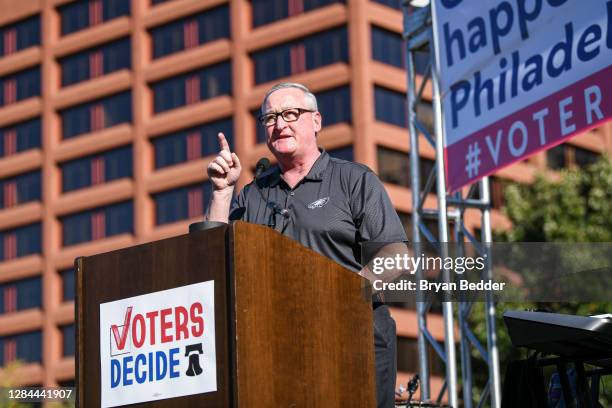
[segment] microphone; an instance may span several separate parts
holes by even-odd
[[[255,187],[264,201],[266,201],[267,205],[268,201],[264,196],[262,191],[258,184],[256,179],[261,176],[261,174],[267,170],[270,166],[270,161],[266,157],[262,157],[264,158],[259,159],[256,165],[254,174],[253,183]]]
[[[275,213],[279,214],[285,218],[289,218],[290,214],[288,209],[284,208],[283,208],[277,203],[273,202],[269,202],[267,206],[272,209]]]
[[[270,166],[270,160],[264,157],[259,159],[255,167],[254,180],[253,184],[259,193],[262,198],[266,203],[266,207],[272,210],[268,224],[269,227],[274,228],[275,226],[274,214],[280,214],[283,218],[287,219],[290,215],[288,210],[282,207],[276,202],[272,202],[265,197],[261,189],[257,183],[256,179],[267,170]]]

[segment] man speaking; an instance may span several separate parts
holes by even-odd
[[[220,153],[206,168],[213,187],[212,197],[206,215],[206,220],[228,222],[231,207],[233,220],[239,218],[248,222],[266,225],[371,280],[375,277],[362,265],[360,244],[366,242],[401,242],[406,240],[404,229],[380,181],[370,169],[363,165],[333,158],[317,146],[317,135],[322,126],[322,114],[318,111],[316,98],[305,86],[295,83],[281,83],[270,89],[265,96],[261,108],[260,123],[265,128],[267,145],[279,164],[256,174],[256,179],[245,187],[233,202],[234,187],[242,170],[238,156],[232,152],[223,134],[219,133]],[[396,336],[395,323],[390,316],[388,307],[376,300],[373,304],[377,395],[378,407],[393,407],[396,372]]]

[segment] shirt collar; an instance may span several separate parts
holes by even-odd
[[[315,162],[308,173],[304,178],[306,180],[320,181],[323,177],[324,172],[328,165],[331,157],[328,154],[323,148],[319,147],[320,155]],[[258,180],[267,178],[270,187],[275,187],[282,180],[280,168],[278,164],[277,164],[261,174],[258,178]]]
[[[322,180],[324,171],[329,163],[329,156],[323,148],[319,148],[320,155],[315,162],[308,173],[303,179],[316,180]]]

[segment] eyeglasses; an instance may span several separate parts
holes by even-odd
[[[307,112],[314,112],[314,110],[311,110],[299,108],[290,108],[277,113],[270,113],[260,116],[259,119],[260,123],[265,126],[271,126],[276,124],[278,116],[281,116],[285,122],[293,122],[297,121],[302,113]]]

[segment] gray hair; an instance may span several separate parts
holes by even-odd
[[[288,88],[295,88],[300,90],[304,93],[306,105],[306,108],[316,111],[318,111],[317,101],[315,95],[305,86],[299,83],[284,82],[275,85],[265,94],[260,110],[263,115],[264,113],[264,107],[266,103],[269,96],[274,92],[281,89]]]

